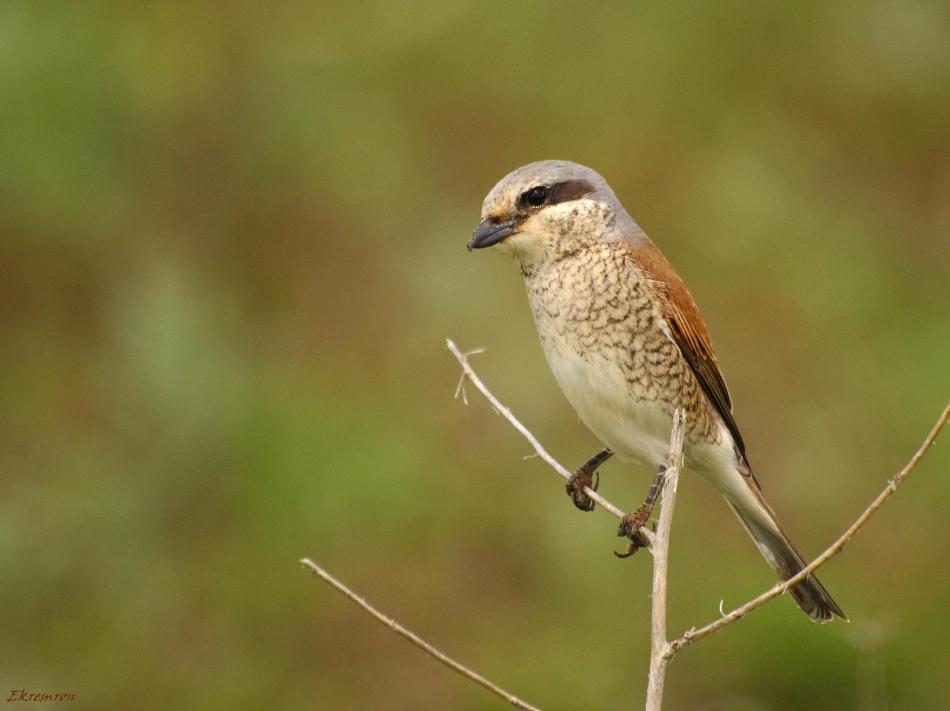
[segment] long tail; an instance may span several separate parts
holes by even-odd
[[[772,510],[748,477],[744,477],[746,486],[739,496],[735,490],[723,492],[729,504],[767,561],[776,571],[782,580],[790,578],[805,568],[806,564],[782,528]],[[815,575],[809,575],[805,580],[789,589],[790,594],[798,606],[809,618],[818,623],[830,621],[834,615],[848,622],[847,616],[834,600]]]

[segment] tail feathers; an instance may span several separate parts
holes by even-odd
[[[805,568],[806,564],[779,524],[774,514],[758,492],[755,492],[758,505],[752,509],[748,506],[741,506],[729,501],[731,507],[768,562],[776,571],[782,580],[787,580]],[[819,580],[814,575],[810,575],[802,581],[789,589],[789,593],[799,607],[809,618],[818,623],[828,622],[834,615],[848,622],[847,616],[834,600]]]

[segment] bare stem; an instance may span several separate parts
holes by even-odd
[[[532,711],[541,711],[537,708],[520,699],[447,655],[371,605],[324,569],[309,559],[305,558],[299,561],[302,565],[311,570],[313,574],[326,582],[380,622],[427,653],[441,663],[500,697],[516,708]]]
[[[775,585],[767,591],[715,621],[700,628],[692,628],[670,643],[669,655],[671,656],[683,648],[729,624],[743,617],[804,579],[841,551],[854,536],[881,507],[886,500],[895,492],[900,484],[912,473],[926,453],[936,440],[950,415],[950,403],[948,403],[924,441],[910,460],[888,483],[884,489],[844,533],[820,555],[796,575]]]
[[[683,459],[682,452],[685,417],[683,411],[678,409],[674,413],[669,451],[666,466],[665,483],[662,495],[662,506],[652,548],[653,556],[652,600],[651,611],[651,650],[646,703],[646,711],[661,711],[666,671],[672,657],[668,653],[669,644],[666,637],[668,557],[673,514],[677,492],[679,475]]]

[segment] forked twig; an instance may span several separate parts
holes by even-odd
[[[908,463],[890,480],[884,489],[838,539],[796,575],[775,585],[767,591],[718,619],[700,628],[689,630],[670,643],[668,654],[671,656],[681,649],[708,635],[726,625],[743,617],[753,610],[780,595],[812,573],[841,551],[854,536],[881,507],[914,470],[929,449],[933,445],[950,416],[950,403],[948,403],[925,439]]]

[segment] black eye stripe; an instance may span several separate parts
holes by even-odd
[[[542,185],[533,187],[526,190],[519,196],[518,202],[523,210],[531,210],[546,205],[552,205],[578,199],[594,192],[595,188],[590,182],[581,179],[563,181],[549,186]]]
[[[548,198],[548,204],[556,204],[573,200],[579,199],[595,191],[594,186],[588,181],[581,179],[562,181],[551,186]]]

